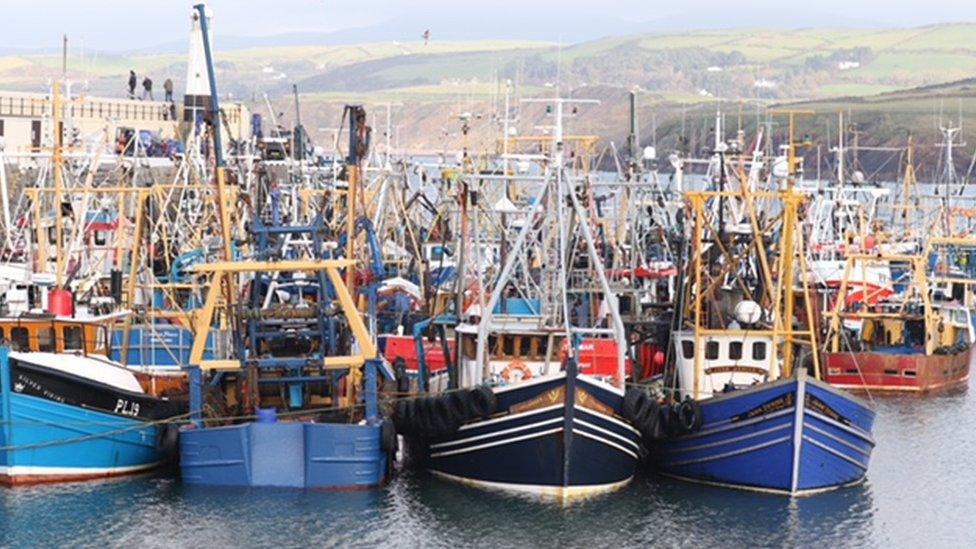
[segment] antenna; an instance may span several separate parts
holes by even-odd
[[[64,34],[63,37],[62,65],[62,79],[67,79],[67,59],[68,39],[67,34]]]

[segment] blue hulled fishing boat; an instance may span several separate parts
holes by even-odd
[[[661,472],[674,477],[724,486],[793,495],[805,495],[857,483],[864,480],[874,443],[871,432],[875,414],[867,404],[820,381],[810,379],[801,368],[794,377],[731,392],[701,401],[703,422],[699,432],[662,441],[655,449],[655,463]]]
[[[685,193],[693,221],[688,234],[690,269],[684,281],[683,306],[673,332],[675,396],[660,417],[660,436],[649,442],[653,465],[663,474],[697,482],[790,495],[810,494],[863,481],[875,442],[871,434],[875,413],[868,404],[821,381],[816,322],[806,276],[797,276],[806,269],[802,238],[795,236],[798,206],[806,198],[792,190],[790,179],[786,191],[758,192],[749,188]],[[764,226],[760,222],[757,212],[778,212],[777,221]],[[701,412],[690,417],[683,411],[696,409]]]
[[[0,483],[11,485],[83,480],[130,474],[154,468],[175,455],[177,427],[169,422],[185,411],[185,404],[148,394],[135,373],[105,357],[106,328],[69,319],[52,319],[44,320],[35,318],[3,323],[3,329],[20,351],[0,349]]]

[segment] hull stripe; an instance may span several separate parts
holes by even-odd
[[[543,413],[547,411],[563,408],[563,404],[560,403],[555,405],[515,414],[509,414],[499,417],[464,425],[459,428],[459,431],[469,430],[506,421]]]
[[[791,427],[791,423],[785,423],[781,425],[727,439],[699,445],[677,448],[670,448],[665,451],[670,454],[675,454],[712,448],[734,443],[739,442],[771,433],[787,429]]]
[[[569,498],[584,497],[618,490],[631,481],[632,477],[617,482],[606,484],[568,486],[548,485],[539,485],[493,482],[473,479],[461,476],[454,475],[434,470],[429,470],[433,475],[447,480],[481,488],[560,498]]]
[[[0,476],[17,477],[78,477],[118,475],[152,469],[159,466],[162,462],[152,462],[152,463],[118,467],[63,467],[31,466],[0,466]]]
[[[511,444],[522,441],[541,437],[560,432],[564,429],[561,427],[533,433],[499,441],[492,442],[464,448],[435,453],[430,454],[431,458],[443,457],[476,451],[493,447]]]
[[[870,451],[867,451],[843,439],[825,431],[811,424],[805,424],[805,428],[847,447],[863,455],[868,458],[870,457]]]
[[[575,410],[584,412],[590,415],[595,416],[615,424],[630,431],[640,437],[640,432],[631,425],[613,417],[595,412],[584,407],[576,406],[574,405]]]
[[[814,411],[807,409],[805,413],[817,419],[857,437],[874,446],[875,446],[875,442],[870,435],[859,429],[846,425]]]
[[[795,497],[805,497],[824,493],[836,490],[859,485],[863,483],[866,478],[863,477],[848,483],[811,489],[801,489],[791,493],[790,490],[763,487],[714,481],[683,476],[664,472],[659,472],[662,476],[686,482],[715,487],[735,489],[752,492]]]
[[[637,454],[630,450],[616,443],[588,432],[573,428],[571,432],[575,435],[579,435],[599,442],[625,453],[637,461],[638,457]]]
[[[630,446],[635,450],[640,449],[637,443],[618,434],[598,426],[586,421],[574,418],[574,422],[599,432],[617,439],[625,443]]]
[[[782,437],[749,447],[731,451],[724,453],[706,457],[668,463],[669,466],[680,466],[701,463],[723,459],[755,451],[786,442],[791,441],[791,435]]]
[[[726,420],[709,425],[707,425],[699,432],[682,437],[682,440],[704,437],[709,435],[734,429],[773,419],[794,412],[795,407],[791,407],[773,413],[737,422],[733,422]]]
[[[461,439],[433,444],[429,447],[432,449],[446,448],[451,446],[462,445],[469,442],[515,433],[550,424],[562,422],[563,417],[555,417],[547,420],[511,428],[482,434]]]
[[[808,436],[804,435],[803,440],[808,442],[837,457],[842,459],[852,464],[865,471],[867,470],[867,466],[852,458]]]

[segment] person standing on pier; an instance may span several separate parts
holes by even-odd
[[[153,100],[152,87],[152,81],[147,75],[142,83],[144,88],[143,94],[142,95],[142,99],[145,100],[148,95],[149,100]]]
[[[164,82],[163,86],[165,94],[165,101],[169,102],[173,102],[173,83],[171,79],[167,78]]]
[[[130,70],[128,82],[129,98],[131,99],[135,99],[135,90],[137,82],[136,74],[134,70]]]

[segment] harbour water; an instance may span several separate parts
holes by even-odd
[[[204,540],[216,547],[236,545],[277,547],[310,546],[574,547],[675,546],[758,546],[969,547],[976,533],[976,469],[970,465],[976,450],[976,395],[963,393],[931,398],[878,398],[875,436],[878,442],[865,485],[813,497],[794,500],[677,482],[649,474],[642,475],[622,491],[565,507],[462,487],[417,473],[400,473],[386,489],[351,493],[329,493],[309,491],[192,488],[164,475],[109,482],[0,490],[0,547],[50,546],[117,547],[190,547]]]

